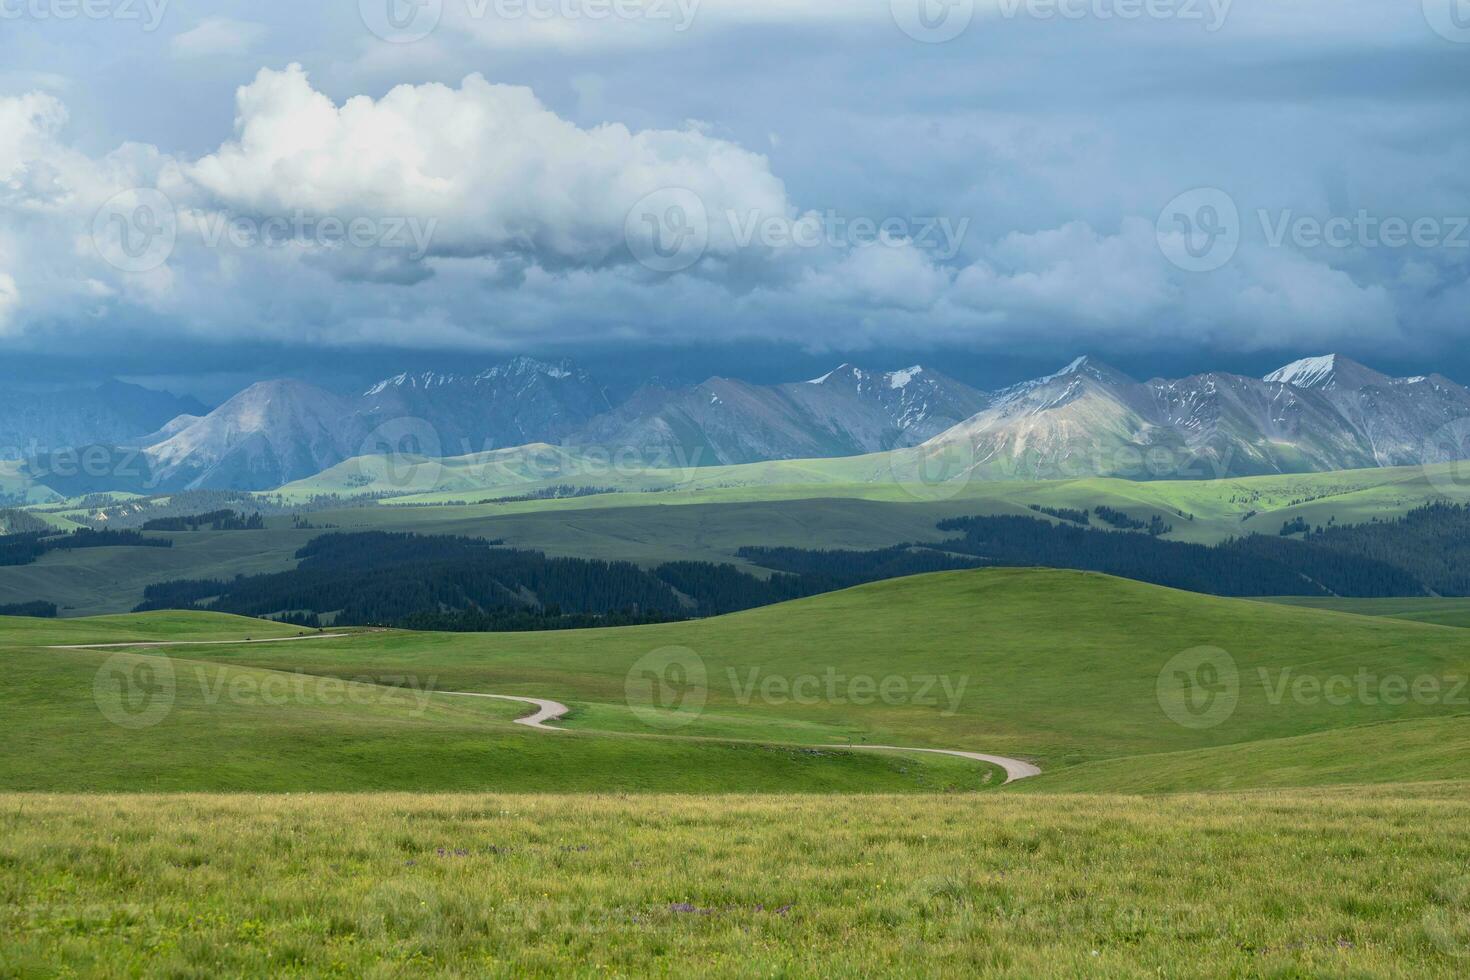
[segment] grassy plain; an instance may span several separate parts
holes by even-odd
[[[825,976],[1081,976],[1462,977],[1470,947],[1470,846],[1470,794],[1463,782],[1386,789],[1312,790],[1156,798],[1011,794],[850,798],[412,795],[294,796],[0,796],[0,973],[205,976],[600,975]]]
[[[297,629],[197,612],[62,621],[6,620],[0,637],[0,975],[320,976],[483,975],[1333,976],[1460,977],[1470,953],[1470,716],[1452,703],[1271,700],[1280,671],[1321,680],[1358,673],[1449,679],[1470,673],[1470,646],[1459,628],[1188,594],[1100,576],[1058,571],[996,570],[911,578],[707,621],[611,631],[482,636],[361,632],[347,638],[265,643]],[[1212,728],[1177,724],[1159,687],[1176,652],[1218,645],[1239,669],[1238,704]],[[738,691],[749,678],[824,676],[966,679],[957,702],[861,699],[813,704]],[[641,659],[676,654],[705,668],[704,712],[635,713],[627,684]],[[948,757],[842,751],[845,741],[970,749],[1038,759],[1046,773],[1002,789],[997,768]],[[535,732],[513,724],[521,705],[422,693],[428,688],[557,697],[574,708],[564,733]],[[52,650],[53,644],[179,642],[168,649]],[[165,714],[137,725],[165,689]]]

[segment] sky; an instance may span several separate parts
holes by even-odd
[[[0,382],[119,374],[216,400],[257,377],[293,374],[346,384],[407,368],[465,368],[520,353],[573,357],[616,378],[698,379],[714,373],[783,381],[848,360],[884,369],[922,361],[981,385],[1003,384],[1090,353],[1140,376],[1222,369],[1258,373],[1303,355],[1340,351],[1391,371],[1470,374],[1470,0],[344,0],[312,4],[271,0],[0,0]]]

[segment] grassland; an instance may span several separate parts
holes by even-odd
[[[1089,762],[1279,740],[1379,723],[1443,719],[1470,712],[1470,691],[1458,682],[1470,675],[1470,646],[1456,628],[1203,596],[1103,576],[1052,570],[1002,569],[902,579],[715,619],[659,626],[549,634],[379,634],[293,645],[180,648],[179,656],[267,669],[380,679],[433,676],[441,689],[550,697],[577,708],[568,726],[578,731],[649,733],[807,744],[888,744],[981,751],[1036,761],[1049,771]],[[1229,714],[1208,727],[1177,723],[1159,682],[1173,678],[1176,656],[1200,648],[1219,649],[1239,679]],[[650,715],[629,699],[628,680],[672,650],[704,676],[700,710]],[[1425,778],[1470,778],[1460,757],[1447,753]],[[1423,681],[1436,685],[1432,699],[1395,689]],[[893,685],[889,699],[878,693],[885,680]],[[1360,675],[1369,689],[1356,694]],[[1335,685],[1348,684],[1346,701]]]
[[[1314,524],[1351,523],[1402,513],[1433,499],[1470,500],[1470,489],[1459,464],[1215,479],[1207,472],[1177,480],[1139,481],[1088,477],[1040,482],[991,478],[960,465],[942,465],[931,474],[922,448],[849,458],[766,462],[731,466],[661,468],[616,465],[611,461],[584,458],[559,447],[534,446],[511,450],[392,467],[375,458],[355,459],[281,491],[289,498],[328,493],[411,492],[386,505],[431,504],[519,495],[563,484],[619,490],[623,493],[568,501],[536,501],[507,505],[520,511],[645,506],[667,503],[734,503],[821,498],[930,503],[967,501],[984,513],[987,506],[1016,507],[1031,503],[1073,507],[1112,506],[1195,516],[1175,526],[1183,540],[1215,541],[1242,530],[1273,531],[1298,516]]]
[[[41,504],[61,499],[57,493],[43,486],[38,485],[24,471],[24,462],[15,460],[0,460],[0,497],[14,503]]]
[[[1293,597],[1282,597],[1269,600],[1276,603],[1306,608],[1330,610],[1361,615],[1386,617],[1470,629],[1470,598],[1411,598],[1357,599]]]
[[[1022,792],[1163,793],[1185,791],[1409,783],[1470,777],[1470,714],[1445,718],[1363,725],[1283,739],[1265,740],[1200,750],[1130,757],[1091,763],[1063,769],[1015,785]]]
[[[297,635],[293,628],[212,614],[164,613],[75,621],[10,620],[0,635],[1,690],[7,706],[0,727],[7,750],[0,758],[0,789],[64,791],[204,791],[531,790],[660,792],[936,792],[993,788],[1004,778],[997,768],[949,757],[913,754],[822,751],[784,744],[538,733],[511,724],[525,707],[494,701],[433,695],[446,688],[432,676],[394,679],[395,686],[204,662],[182,654],[237,648],[198,646],[123,650],[55,650],[52,644],[223,641]],[[157,717],[148,714],[155,702],[165,707]]]
[[[1470,837],[1454,831],[1470,820],[1465,783],[1404,788],[1168,797],[1013,795],[853,798],[534,796],[2,796],[0,809],[0,973],[204,976],[601,975],[824,976],[1257,976],[1460,977],[1470,950]]]
[[[1463,976],[1470,940],[1470,712],[1448,699],[1272,696],[1282,670],[1329,690],[1331,677],[1440,678],[1470,676],[1470,647],[1459,628],[1278,604],[1209,598],[1086,573],[1006,569],[916,577],[702,622],[548,635],[456,635],[377,632],[263,644],[301,631],[236,617],[180,612],[65,621],[7,620],[0,638],[0,975],[526,975]],[[1174,655],[1204,645],[1226,651],[1240,679],[1231,712],[1207,728],[1177,722]],[[997,769],[949,757],[844,751],[846,742],[983,750],[1041,761],[1044,775],[1002,788]],[[461,690],[554,697],[573,706],[567,733],[536,732],[511,724],[523,707],[429,692]],[[791,700],[794,681],[829,675],[906,680],[904,697]],[[670,656],[705,673],[677,677],[680,701],[649,711],[628,683]],[[960,682],[958,698],[923,702],[912,682],[930,675]],[[148,642],[180,646],[57,651],[56,644]]]
[[[933,485],[901,484],[873,473],[871,482],[760,483],[859,464],[841,460],[761,464],[738,478],[697,469],[677,492],[627,492],[558,500],[455,504],[451,500],[483,500],[494,494],[461,490],[409,497],[312,515],[315,523],[348,531],[373,529],[478,536],[553,555],[657,563],[681,559],[744,564],[736,553],[745,545],[867,549],[943,538],[934,525],[948,518],[975,515],[1039,516],[1029,507],[1088,509],[1106,505],[1144,521],[1161,514],[1173,527],[1170,539],[1210,544],[1244,533],[1275,534],[1285,522],[1301,517],[1313,524],[1349,523],[1396,516],[1434,499],[1470,500],[1470,487],[1461,488],[1439,468],[1406,468],[1209,481],[1139,482],[1111,479],[1084,479],[1038,483],[961,481]],[[92,549],[48,554],[34,565],[0,569],[0,604],[45,600],[57,602],[66,617],[124,612],[138,605],[147,584],[177,578],[222,578],[294,568],[294,552],[321,531],[294,530],[289,519],[277,517],[264,532],[172,532],[173,549],[144,554],[138,549]],[[617,482],[615,474],[596,471],[581,478],[588,485]],[[63,523],[73,511],[48,509],[46,519]],[[516,493],[549,482],[503,488]]]
[[[89,680],[114,651],[48,651],[47,645],[163,638],[177,642],[293,634],[293,628],[206,614],[160,614],[99,620],[15,621],[0,637],[8,665],[9,735],[28,750],[4,764],[9,788],[336,789],[348,788],[539,789],[553,772],[561,788],[637,790],[869,787],[894,790],[963,785],[965,769],[953,760],[854,756],[831,749],[868,744],[977,751],[1036,761],[1054,779],[1111,761],[1104,781],[1143,791],[1397,779],[1396,756],[1413,756],[1415,779],[1470,778],[1455,728],[1413,728],[1470,714],[1470,648],[1459,629],[1408,621],[1201,596],[1098,575],[1051,570],[999,569],[903,579],[715,619],[657,626],[547,634],[430,634],[375,632],[296,643],[199,644],[127,652],[139,664],[158,658],[182,676],[168,721],[141,733],[106,723]],[[1179,655],[1209,649],[1232,674],[1228,713],[1199,725],[1177,709],[1190,691],[1161,688],[1180,673]],[[574,708],[561,741],[509,726],[513,708],[418,697],[429,689],[555,698]],[[280,705],[218,697],[234,683],[256,692],[273,685],[319,685],[323,677],[365,686],[372,711],[293,693]],[[670,664],[678,664],[672,701],[644,703],[629,684],[645,675],[662,684]],[[1366,726],[1381,726],[1377,752],[1362,760],[1344,750]],[[177,766],[177,746],[194,740],[190,766]],[[1309,749],[1335,765],[1298,764]]]

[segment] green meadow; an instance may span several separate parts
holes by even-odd
[[[1458,734],[1470,707],[1470,645],[1461,629],[1403,620],[1196,595],[1099,575],[1051,570],[997,569],[900,579],[709,620],[634,628],[515,634],[429,634],[375,630],[289,642],[260,642],[303,630],[203,612],[57,621],[11,620],[0,639],[11,709],[0,723],[24,750],[4,761],[4,786],[37,790],[114,789],[538,789],[554,774],[558,787],[592,791],[914,790],[989,785],[995,774],[947,757],[848,752],[866,746],[967,750],[1026,760],[1043,768],[1042,783],[1150,791],[1394,781],[1396,756],[1412,756],[1414,779],[1470,779]],[[97,699],[150,696],[91,682],[108,663],[122,674],[171,672],[172,709],[155,725],[131,729],[108,720]],[[572,708],[558,736],[513,725],[517,706],[433,692],[471,692],[554,699]],[[138,642],[150,638],[180,645],[119,650],[55,650],[57,644]],[[1361,758],[1341,750],[1361,739],[1379,749]],[[1216,701],[1211,715],[1191,713],[1201,693]],[[1298,764],[1313,752],[1333,765]]]
[[[184,612],[0,623],[0,734],[0,975],[739,975],[1462,976],[1470,946],[1470,738],[1470,633],[1398,616],[1410,606],[1353,612],[1195,595],[1094,574],[1003,568],[900,579],[706,621],[549,634],[436,634],[359,630],[337,637],[239,617]],[[1039,764],[1042,775],[1007,784],[997,765],[914,751],[863,751],[865,745],[984,752]],[[530,707],[451,691],[557,699],[572,711],[549,732],[515,724]]]
[[[1465,628],[1470,628],[1470,598],[1417,598],[1361,599],[1294,597],[1281,597],[1270,601],[1305,608],[1330,610],[1369,616],[1389,617],[1427,623]]]
[[[994,569],[900,579],[709,620],[656,626],[543,634],[421,634],[388,632],[310,643],[182,649],[179,655],[226,663],[341,677],[435,677],[441,689],[549,697],[575,707],[570,729],[801,741],[972,749],[1036,761],[1047,770],[1105,759],[1280,739],[1362,725],[1470,714],[1470,690],[1455,690],[1457,679],[1470,675],[1470,645],[1464,632],[1449,627],[1192,594],[1094,574],[1052,570]],[[1219,650],[1239,678],[1230,715],[1205,728],[1173,722],[1159,694],[1160,677],[1178,657],[1200,649]],[[667,662],[703,672],[701,709],[649,716],[628,703],[628,676]],[[1371,696],[1339,704],[1336,690],[1310,688],[1361,675],[1371,680]],[[1378,694],[1397,678],[1439,685],[1436,698]],[[1450,769],[1438,778],[1470,777],[1470,770]]]
[[[1470,816],[1465,782],[1395,787],[1172,796],[961,794],[927,796],[321,795],[2,795],[0,803],[0,971],[6,975],[195,976],[744,976],[1463,977],[1470,944]]]

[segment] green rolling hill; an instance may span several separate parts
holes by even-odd
[[[657,626],[550,634],[427,634],[380,632],[300,643],[183,646],[167,651],[181,663],[209,662],[202,670],[258,672],[551,698],[573,706],[568,740],[508,728],[505,712],[450,704],[426,721],[328,711],[314,722],[313,708],[236,717],[227,703],[171,716],[168,742],[199,737],[202,747],[222,748],[221,731],[237,732],[244,755],[286,751],[273,737],[254,744],[252,732],[317,732],[287,753],[308,769],[314,752],[335,761],[344,739],[361,738],[364,757],[379,758],[351,725],[393,731],[394,753],[422,739],[426,771],[434,786],[530,789],[564,771],[582,788],[599,788],[597,760],[610,741],[633,753],[719,751],[716,742],[782,746],[894,745],[978,751],[1037,761],[1056,787],[1098,788],[1099,773],[1128,773],[1118,786],[1132,790],[1395,780],[1468,777],[1459,752],[1433,750],[1460,737],[1455,717],[1467,714],[1470,645],[1450,627],[1190,594],[1087,573],[1010,569],[917,576],[711,620]],[[203,614],[54,623],[26,621],[5,636],[12,702],[32,706],[10,715],[19,736],[65,706],[66,728],[103,743],[134,740],[97,717],[88,687],[99,653],[40,651],[49,644],[151,635],[187,639],[292,630]],[[682,667],[672,694],[699,689],[699,712],[653,711],[629,693],[629,677],[656,676],[676,660]],[[40,789],[52,766],[78,786],[101,771],[87,753],[38,755],[51,763],[25,777]],[[1180,672],[1223,694],[1230,710],[1204,724],[1181,707],[1196,692],[1175,682]],[[489,737],[471,752],[469,769],[453,763],[467,743],[448,736],[484,724]],[[883,785],[880,774],[812,778],[824,788]],[[489,747],[501,736],[515,772],[500,772]],[[1374,734],[1360,760],[1340,751],[1367,731]],[[770,785],[735,765],[731,787]],[[1214,673],[1179,655],[1209,647]],[[186,789],[191,769],[184,767],[168,785]],[[604,788],[631,788],[613,772]],[[707,777],[689,776],[690,785],[710,789]],[[1301,761],[1314,756],[1333,761],[1318,768]],[[1223,669],[1239,682],[1221,688]],[[169,757],[162,742],[154,763]]]
[[[1470,628],[1470,599],[1454,598],[1342,599],[1338,598],[1283,597],[1270,600],[1277,603],[1305,608],[1330,610],[1360,615],[1386,617],[1461,628]]]

